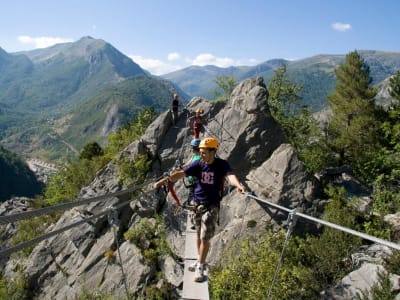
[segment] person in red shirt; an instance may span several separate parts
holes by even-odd
[[[191,117],[188,119],[188,123],[194,134],[194,139],[198,139],[202,128],[202,118],[201,113],[202,115],[203,111],[201,108],[199,108],[195,111],[195,115]]]

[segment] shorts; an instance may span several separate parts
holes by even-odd
[[[216,206],[211,206],[208,208],[204,205],[198,205],[195,209],[193,216],[193,220],[195,225],[196,231],[200,236],[200,239],[209,241],[214,235],[219,213],[219,208]]]

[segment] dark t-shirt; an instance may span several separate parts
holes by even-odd
[[[219,158],[215,158],[214,162],[210,164],[205,163],[200,160],[194,162],[185,168],[184,167],[184,171],[187,176],[192,176],[196,177],[200,179],[196,184],[194,188],[194,193],[193,198],[195,202],[199,202],[218,203],[221,199],[220,193],[222,184],[224,179],[226,175],[232,171],[231,167],[227,161]]]
[[[175,99],[172,101],[172,110],[174,111],[178,111],[179,104],[179,100]]]

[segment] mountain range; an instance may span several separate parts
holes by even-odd
[[[332,92],[336,81],[334,71],[339,65],[345,62],[346,53],[342,55],[318,55],[311,57],[293,61],[282,59],[275,59],[267,61],[255,66],[232,67],[226,68],[219,68],[215,66],[191,66],[162,76],[163,79],[169,80],[181,88],[190,95],[194,95],[204,97],[208,99],[213,97],[212,90],[218,87],[214,80],[216,77],[221,75],[235,78],[236,82],[240,82],[250,77],[262,76],[267,83],[274,75],[274,71],[284,64],[287,68],[287,73],[289,80],[303,87],[301,104],[310,107],[315,113],[327,107],[327,95]],[[370,68],[370,74],[373,80],[372,84],[377,85],[387,78],[395,74],[400,68],[400,52],[389,52],[369,50],[358,51]]]
[[[103,143],[108,135],[134,116],[144,107],[152,106],[159,111],[167,108],[173,93],[178,90],[169,82],[152,77],[129,58],[104,41],[83,36],[78,42],[59,44],[48,48],[10,54],[0,49],[0,137],[2,145],[26,156],[40,157],[48,161],[52,161],[68,156],[72,156],[88,142],[95,141]]]
[[[258,65],[223,68],[212,66],[193,66],[161,76],[153,76],[107,42],[89,37],[84,37],[75,42],[59,44],[47,48],[15,53],[8,53],[0,48],[0,142],[2,146],[26,157],[34,157],[53,162],[75,156],[85,144],[96,140],[103,146],[106,142],[107,136],[133,117],[145,107],[152,106],[159,112],[169,108],[173,93],[178,92],[183,103],[196,95],[211,100],[213,96],[212,90],[218,87],[214,80],[218,76],[234,77],[237,83],[249,77],[262,76],[267,83],[273,75],[275,70],[283,64],[287,65],[287,73],[290,80],[303,86],[301,105],[308,105],[315,113],[327,107],[326,96],[333,90],[335,83],[334,69],[345,60],[345,55],[319,55],[295,61],[280,59],[269,60]],[[370,68],[374,84],[379,84],[400,69],[400,52],[359,51]]]

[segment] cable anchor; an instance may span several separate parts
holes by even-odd
[[[112,205],[111,205],[107,207],[108,213],[108,221],[110,225],[118,225],[119,223],[118,212],[116,208]]]

